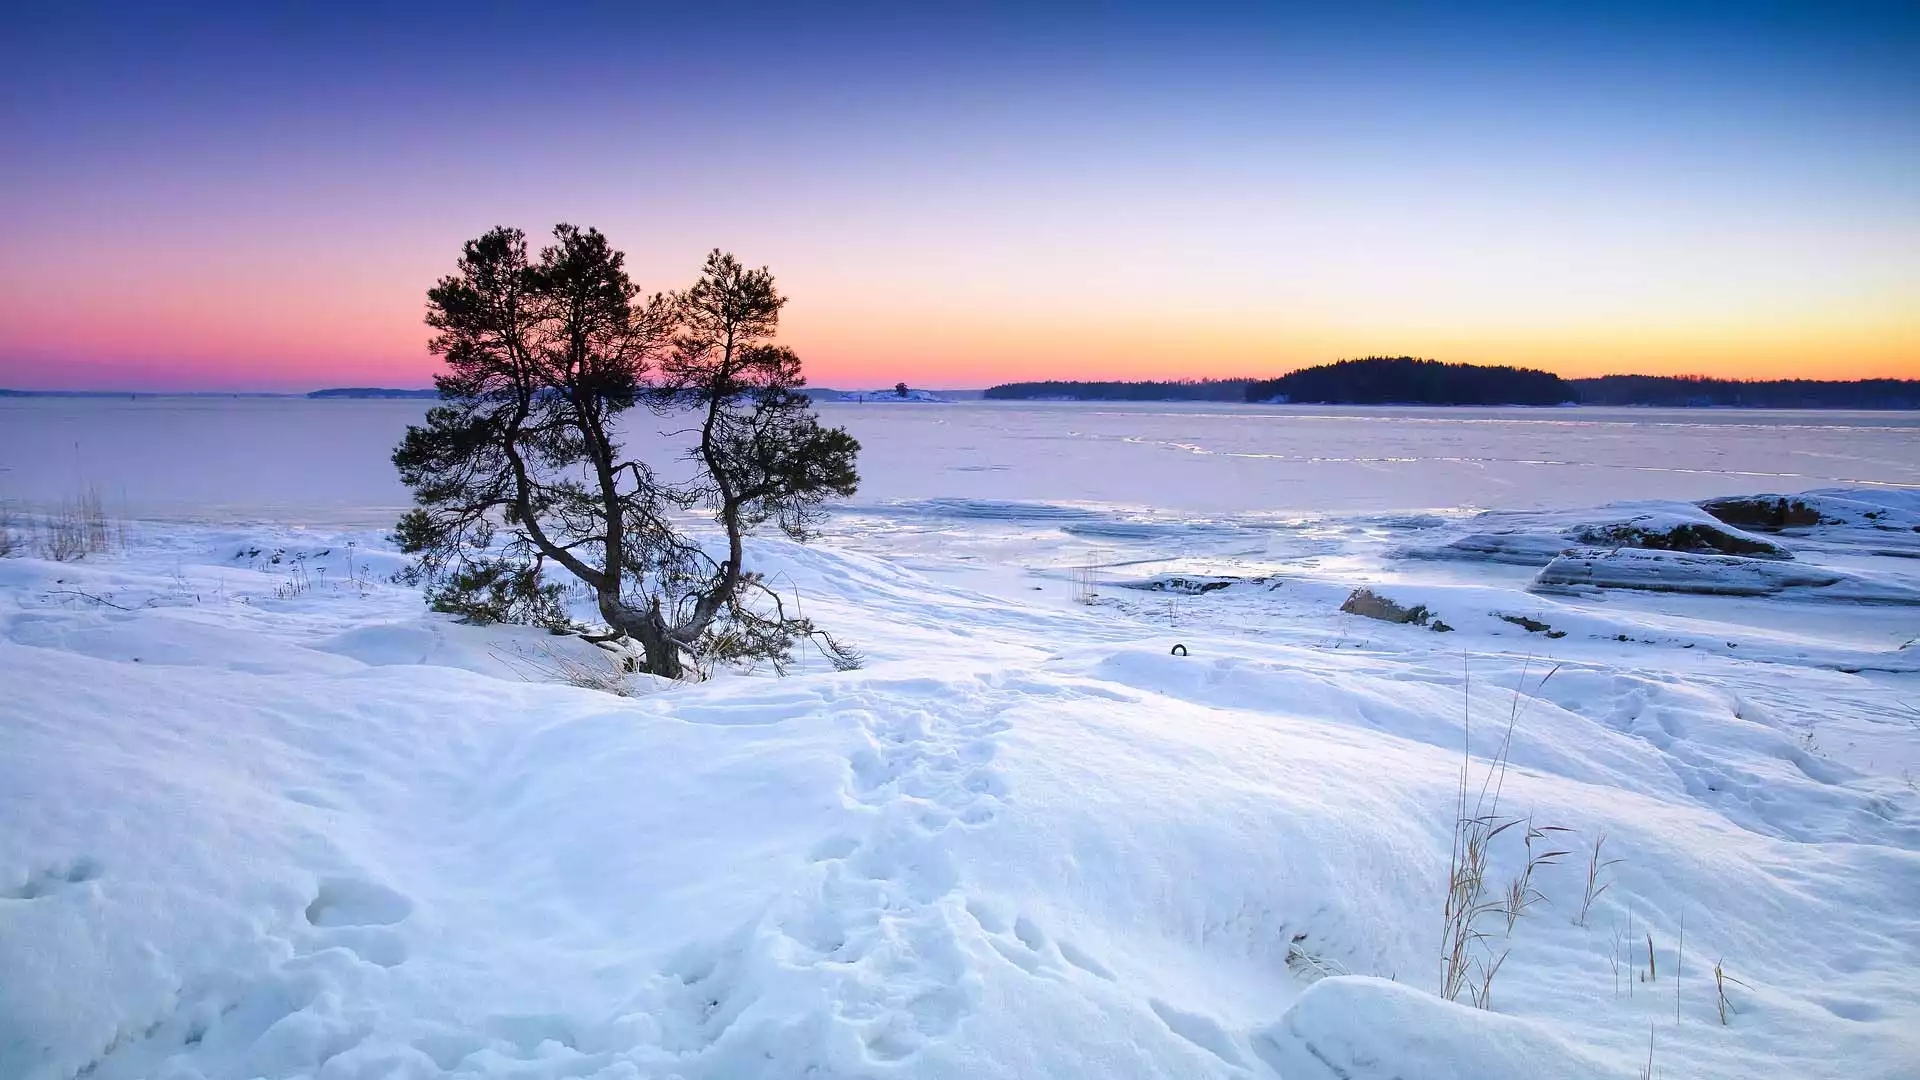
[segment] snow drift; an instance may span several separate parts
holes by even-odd
[[[372,534],[139,526],[127,553],[73,564],[0,560],[0,1075],[12,1078],[705,1077],[1632,1077],[1649,1056],[1668,1075],[1908,1077],[1920,1053],[1920,802],[1897,769],[1918,756],[1889,721],[1916,687],[1911,674],[1848,675],[1820,664],[1868,647],[1817,642],[1818,621],[1736,655],[1633,609],[1528,595],[1524,583],[1394,589],[1445,614],[1455,634],[1369,621],[1357,637],[1336,610],[1356,582],[1338,572],[1070,605],[1042,573],[992,595],[947,574],[839,549],[760,544],[754,560],[873,655],[867,671],[776,679],[737,676],[625,698],[543,681],[521,661],[578,645],[520,629],[466,627],[420,612],[418,594],[384,582],[396,560]],[[1504,953],[1488,1013],[1437,998],[1437,938],[1465,748],[1480,778],[1511,722],[1501,806],[1619,859],[1583,919],[1584,853],[1541,871],[1543,902],[1497,934]],[[1880,747],[1873,767],[1823,754],[1801,721],[1815,712],[1820,741]],[[1724,1026],[1711,970],[1716,960],[1734,977]],[[1500,846],[1492,870],[1505,881],[1525,852]],[[1816,572],[1797,561],[1747,559],[1771,572]],[[1177,632],[1152,604],[1189,604]],[[1551,640],[1502,615],[1571,631]]]

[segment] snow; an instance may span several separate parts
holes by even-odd
[[[949,464],[1030,454],[1028,417],[961,405],[896,411],[860,434],[883,490],[833,519],[823,544],[755,543],[751,561],[871,657],[861,672],[744,673],[619,696],[557,683],[551,658],[605,662],[590,645],[524,628],[463,626],[424,611],[378,528],[385,490],[355,482],[355,452],[277,460],[289,498],[251,519],[214,500],[165,445],[94,480],[174,512],[127,522],[125,544],[79,561],[0,560],[0,1078],[496,1077],[1633,1077],[1652,1056],[1657,1075],[1913,1077],[1920,1058],[1920,615],[1877,599],[1920,585],[1920,566],[1889,541],[1920,498],[1889,485],[1920,470],[1913,443],[1881,446],[1882,486],[1819,484],[1825,524],[1750,532],[1792,556],[1765,559],[1629,548],[1562,556],[1576,525],[1701,522],[1688,499],[1775,487],[1720,475],[1694,489],[1616,488],[1627,509],[1525,493],[1500,517],[1327,491],[1333,511],[1308,514],[1214,491],[1139,489],[1131,506],[1069,500],[1018,474],[993,496]],[[1535,875],[1545,899],[1514,924],[1486,1011],[1438,998],[1440,911],[1465,746],[1476,782],[1512,721],[1501,810],[1566,828],[1571,855]],[[1756,596],[1656,592],[1622,581],[1542,593],[1535,577],[1562,558],[1656,566],[1696,581],[1839,577]],[[1450,633],[1340,613],[1359,586],[1435,613]],[[1426,556],[1476,534],[1541,547],[1527,562]],[[1242,412],[1199,421],[1158,414],[1142,426],[1202,425],[1186,442],[1245,440]],[[936,448],[914,494],[890,437],[913,429]],[[1604,832],[1608,887],[1580,920],[1588,848]],[[63,469],[12,457],[8,481],[70,491]],[[1103,461],[1091,483],[1127,468],[1137,443],[1070,442]],[[341,404],[358,438],[398,403]],[[1492,873],[1503,885],[1523,855],[1514,830],[1496,845]],[[1724,1026],[1713,983],[1716,960],[1731,978]]]

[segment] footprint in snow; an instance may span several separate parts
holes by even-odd
[[[809,862],[826,862],[846,858],[859,848],[860,843],[856,838],[845,836],[832,836],[817,844],[809,855]]]
[[[1005,959],[1031,974],[1039,974],[1042,969],[1050,966],[1054,954],[1073,967],[1104,980],[1114,981],[1116,977],[1111,969],[1083,949],[1066,940],[1053,940],[1029,917],[1020,914],[1010,920],[993,902],[977,898],[967,900],[966,910],[986,934],[988,943]]]
[[[1215,1021],[1208,1017],[1178,1009],[1158,999],[1150,999],[1149,1004],[1152,1010],[1173,1033],[1231,1065],[1244,1067],[1246,1063],[1236,1047],[1230,1035]]]
[[[1116,977],[1112,971],[1095,958],[1070,942],[1063,940],[1056,943],[1063,959],[1077,967],[1105,980],[1114,981]]]
[[[29,900],[51,895],[63,889],[97,879],[103,873],[100,863],[90,857],[81,857],[66,865],[49,867],[30,877],[20,886],[0,892],[0,898],[8,899]]]
[[[315,927],[383,926],[400,922],[410,915],[413,903],[407,897],[385,886],[364,880],[348,878],[330,878],[322,881],[315,899],[305,909],[306,920]]]

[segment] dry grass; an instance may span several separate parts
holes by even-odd
[[[1475,1007],[1490,1008],[1491,985],[1508,955],[1508,942],[1521,915],[1546,897],[1532,884],[1537,869],[1554,864],[1569,852],[1548,847],[1553,834],[1567,831],[1559,826],[1535,826],[1530,818],[1502,817],[1499,807],[1515,729],[1524,712],[1522,689],[1527,675],[1523,668],[1500,743],[1477,786],[1473,782],[1470,676],[1463,693],[1463,758],[1456,790],[1456,814],[1443,916],[1441,995],[1455,1001],[1464,993]],[[1522,870],[1504,887],[1493,885],[1488,874],[1495,841],[1518,825],[1523,848]],[[1534,687],[1535,694],[1557,669],[1549,670]]]
[[[1521,873],[1511,880],[1503,898],[1507,932],[1511,933],[1520,916],[1531,906],[1547,899],[1532,883],[1533,875],[1538,868],[1554,864],[1569,852],[1565,850],[1536,851],[1536,844],[1545,847],[1552,838],[1552,834],[1570,831],[1560,826],[1535,826],[1530,817],[1522,821],[1525,856]]]
[[[1601,880],[1607,869],[1623,860],[1616,858],[1605,858],[1602,851],[1608,835],[1603,828],[1596,836],[1589,852],[1584,889],[1580,906],[1574,920],[1576,925],[1586,928],[1593,903],[1610,887],[1612,881]]]
[[[1726,974],[1724,970],[1722,961],[1716,959],[1713,969],[1716,993],[1718,1015],[1723,1026],[1728,1025],[1728,1016],[1730,1012],[1737,1012],[1731,1004],[1726,989],[1729,984],[1751,990],[1749,985]]]
[[[1620,995],[1621,985],[1620,977],[1621,973],[1620,961],[1624,939],[1623,934],[1616,925],[1610,943],[1608,958],[1612,976],[1614,995],[1617,999]],[[1631,995],[1631,980],[1627,981],[1628,990]]]
[[[72,562],[93,555],[103,554],[125,545],[124,523],[108,515],[98,489],[90,487],[73,499],[63,501],[41,517],[37,524],[30,524],[32,541],[40,556],[51,561]],[[15,538],[13,527],[10,522],[6,528],[8,548],[25,547],[25,542]]]
[[[688,668],[697,682],[709,681],[730,662],[730,658],[738,657],[749,650],[744,649],[745,639],[736,628],[728,627],[715,631],[710,629],[702,638],[702,648],[689,657]],[[743,666],[745,671],[750,672],[755,665],[749,659]]]
[[[40,527],[39,547],[42,557],[51,561],[64,562],[76,561],[87,555],[86,534],[84,528],[77,517],[64,509],[47,517]]]
[[[1305,934],[1296,934],[1289,945],[1285,959],[1287,967],[1299,978],[1308,983],[1316,982],[1325,978],[1352,974],[1350,970],[1336,961],[1317,955],[1304,946]]]
[[[1674,970],[1675,1020],[1677,1026],[1681,1021],[1681,983],[1684,961],[1685,919],[1685,913],[1683,908],[1680,922],[1679,935],[1676,947],[1676,954]]]
[[[295,555],[289,560],[287,581],[275,588],[274,597],[280,600],[294,599],[306,593],[312,587],[312,579],[307,568],[307,555],[303,552]]]
[[[1085,562],[1072,568],[1071,573],[1073,601],[1077,603],[1091,605],[1097,602],[1099,598],[1096,580],[1097,564],[1090,556]]]
[[[631,663],[603,650],[597,650],[605,661],[591,661],[557,652],[542,644],[531,654],[517,647],[511,656],[495,651],[491,654],[527,682],[556,682],[624,697],[634,696],[647,690],[645,683],[636,677]]]

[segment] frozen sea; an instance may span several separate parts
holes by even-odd
[[[1326,515],[1365,512],[1592,505],[1627,499],[1688,499],[1757,490],[1794,490],[1857,483],[1920,488],[1920,414],[1725,410],[1364,408],[1068,403],[959,402],[947,404],[822,404],[826,421],[845,426],[863,442],[861,506],[931,499],[1003,500],[1095,504],[1182,514]],[[425,412],[421,401],[141,397],[137,398],[0,398],[0,497],[32,503],[61,499],[90,483],[135,516],[383,523],[407,501],[387,457],[406,426]],[[659,441],[663,423],[641,416],[630,424],[636,448]]]
[[[384,534],[406,501],[386,456],[423,401],[173,398],[0,399],[0,500],[17,543],[0,565],[0,1076],[3,1080],[1046,1078],[1601,1080],[1638,1076],[1915,1078],[1920,1044],[1920,414],[1562,409],[1360,409],[1015,403],[821,405],[862,441],[862,488],[813,545],[754,540],[749,566],[868,656],[864,669],[733,670],[694,685],[625,677],[593,646],[526,628],[464,625],[426,610]],[[1564,850],[1474,919],[1467,955],[1486,1007],[1441,995],[1444,894],[1462,815],[1503,822],[1485,873],[1503,896],[1534,854]],[[90,488],[114,519],[100,550],[66,563],[45,558],[39,515]],[[1726,526],[1694,503],[1720,495],[1801,492],[1820,520],[1782,530]],[[1348,610],[1358,588],[1425,616],[1393,623]],[[644,455],[671,456],[677,440],[641,418],[629,436]],[[575,686],[568,664],[628,693]]]

